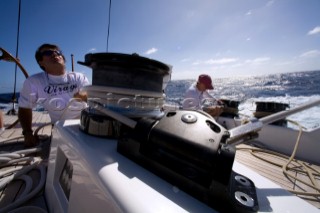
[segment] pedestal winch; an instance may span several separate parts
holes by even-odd
[[[214,120],[211,116],[203,112],[183,110],[173,111],[163,111],[162,106],[164,102],[163,91],[166,81],[170,79],[170,66],[135,55],[100,53],[102,54],[89,54],[85,56],[86,62],[82,63],[93,68],[93,85],[86,88],[88,95],[89,108],[82,112],[80,128],[85,132],[93,134],[90,130],[98,127],[100,132],[108,132],[104,136],[111,136],[117,139],[117,151],[162,178],[210,206],[220,211],[254,212],[258,210],[258,203],[254,184],[251,180],[232,171],[235,155],[235,150],[233,146],[226,143],[230,136],[228,131]],[[115,131],[117,134],[108,134]]]

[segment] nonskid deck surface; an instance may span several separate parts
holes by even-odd
[[[250,150],[251,146],[245,145],[241,145],[237,146],[236,161],[243,164],[263,176],[269,179],[287,190],[295,190],[316,193],[316,190],[304,184],[299,183],[299,181],[288,178],[286,176],[278,165],[271,164],[264,160],[258,158],[253,155]],[[0,136],[0,144],[7,144],[1,146],[1,151],[13,151],[23,149],[23,137],[20,137],[22,132],[21,128],[18,123],[13,129],[5,130]],[[24,182],[20,180],[15,180],[0,191],[0,211],[4,207],[15,201],[24,190],[25,186]],[[23,206],[37,206],[44,210],[47,210],[47,205],[44,196],[44,188],[30,200],[23,204]],[[46,112],[34,112],[34,130],[46,123],[50,123],[50,118]],[[40,129],[39,134],[45,143],[49,146],[48,138],[51,134],[52,126],[48,125]],[[284,164],[286,161],[281,158],[273,156],[262,152],[255,153],[265,159],[271,160],[277,164]],[[320,209],[320,197],[299,195],[303,199]],[[40,178],[39,171],[31,171],[29,174],[35,184],[38,183]],[[310,182],[305,174],[297,171],[290,171],[290,173],[306,181]],[[12,123],[16,120],[17,116],[9,116],[5,115],[5,124],[7,125]],[[45,152],[41,154],[37,153],[42,159],[42,164],[46,165],[48,152]],[[320,186],[320,177],[315,175],[316,184]],[[312,167],[318,171],[320,171],[320,166],[312,165]],[[0,172],[9,168],[0,168]],[[10,138],[16,138],[13,140],[7,141]]]

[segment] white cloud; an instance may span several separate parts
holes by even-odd
[[[145,52],[146,55],[149,55],[154,53],[158,51],[158,49],[153,47],[153,48],[150,49]]]
[[[181,62],[185,62],[190,61],[190,58],[185,58],[181,60]]]
[[[269,57],[259,57],[261,58],[256,58],[252,60],[246,60],[246,63],[257,64],[263,63],[268,61],[271,60]]]
[[[289,61],[282,61],[276,64],[278,66],[287,66],[295,63],[297,60],[291,61],[287,60]]]
[[[311,50],[306,52],[305,52],[300,55],[300,57],[305,58],[311,58],[320,56],[320,51],[318,50]]]
[[[220,65],[232,63],[237,61],[240,59],[234,58],[223,58],[219,59],[211,59],[204,61],[198,60],[192,63],[192,65],[196,65],[207,64],[211,65],[215,64],[216,65]]]
[[[318,26],[308,32],[308,35],[312,35],[320,33],[320,26]]]
[[[96,51],[98,49],[94,48],[92,48],[88,50],[88,53],[92,53]]]
[[[238,59],[236,58],[222,58],[220,59],[215,59],[217,60],[211,59],[210,59],[204,62],[204,63],[209,64],[223,64],[232,63],[238,61]]]
[[[198,65],[202,64],[202,62],[198,60],[198,61],[193,62],[192,65]]]
[[[271,0],[267,2],[266,6],[269,7],[273,5],[274,4],[274,0]]]

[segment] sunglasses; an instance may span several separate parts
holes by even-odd
[[[58,55],[62,55],[62,51],[56,50],[46,50],[40,53],[42,54],[40,55],[45,56],[50,56],[54,54],[54,53]]]

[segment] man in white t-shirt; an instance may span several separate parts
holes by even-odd
[[[65,58],[58,46],[53,44],[43,44],[36,51],[35,57],[39,65],[44,72],[35,74],[26,79],[21,90],[19,100],[19,108],[18,115],[23,131],[26,146],[32,146],[37,144],[37,138],[34,137],[32,129],[32,109],[38,104],[42,105],[49,112],[52,124],[59,120],[77,118],[81,115],[81,110],[86,107],[86,102],[87,97],[85,93],[80,92],[80,89],[84,86],[89,84],[87,77],[81,73],[72,72],[67,74],[65,63]]]
[[[186,91],[184,99],[182,105],[183,109],[202,110],[213,116],[213,117],[218,116],[223,112],[223,107],[218,105],[220,101],[216,99],[209,94],[207,90],[211,90],[213,89],[211,77],[205,74],[203,74],[198,77],[198,81],[190,86],[190,88]]]

